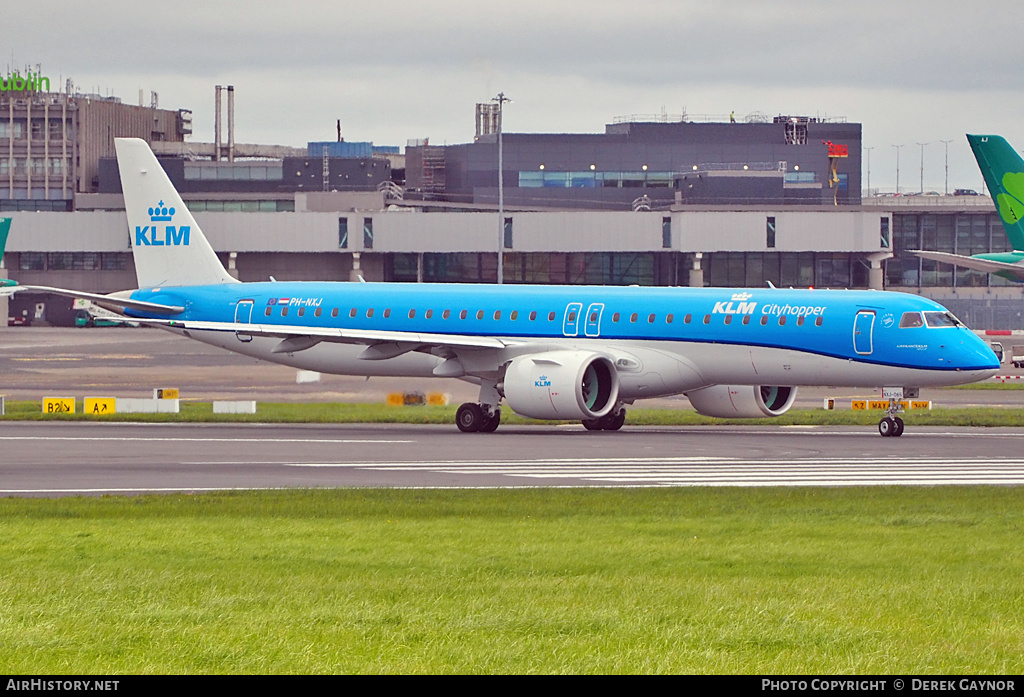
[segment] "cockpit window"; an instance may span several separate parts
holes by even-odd
[[[905,312],[902,316],[899,324],[900,328],[909,328],[920,327],[925,324],[920,312]]]
[[[950,312],[933,311],[924,313],[927,326],[932,328],[941,327],[951,327],[962,326],[962,323]]]

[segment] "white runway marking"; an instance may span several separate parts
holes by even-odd
[[[159,437],[72,437],[0,436],[0,441],[76,441],[83,442],[87,441],[98,442],[163,442],[186,443],[250,443],[255,442],[278,443],[314,443],[347,444],[377,443],[384,444],[401,444],[416,443],[412,440],[376,439],[321,439],[299,438],[200,438],[178,437],[171,438]]]
[[[827,486],[928,485],[957,484],[1024,484],[1024,459],[1014,458],[981,461],[963,458],[937,458],[903,459],[897,462],[866,462],[862,459],[751,461],[739,458],[681,457],[674,458],[549,459],[541,460],[401,462],[291,463],[286,466],[323,468],[338,467],[389,471],[430,472],[464,475],[494,475],[538,480],[569,479],[633,486]]]

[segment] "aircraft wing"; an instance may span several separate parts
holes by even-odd
[[[127,308],[159,314],[176,314],[184,311],[183,307],[136,300],[127,297],[129,292],[125,292],[122,298],[120,293],[109,295],[97,294],[51,287],[24,285],[17,285],[0,289],[0,294],[5,295],[26,291],[56,295],[65,297],[86,299],[105,307]]]
[[[909,250],[920,258],[933,260],[979,271],[989,273],[1005,272],[1011,274],[1024,282],[1024,264],[1018,264],[985,259],[974,257],[958,255],[950,253],[918,250]]]
[[[521,343],[489,336],[462,335],[380,330],[365,330],[331,327],[317,327],[294,325],[275,325],[186,320],[140,319],[132,317],[133,321],[156,326],[201,331],[231,332],[248,335],[281,338],[282,342],[273,349],[273,353],[289,353],[303,350],[323,341],[342,343],[365,344],[368,348],[363,357],[370,360],[390,358],[402,353],[427,347],[442,347],[480,349],[500,349]]]

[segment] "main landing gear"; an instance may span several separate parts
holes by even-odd
[[[482,380],[480,386],[479,403],[464,403],[458,409],[456,415],[456,424],[461,432],[494,432],[500,425],[501,411],[498,405],[501,399],[496,382],[489,380]]]
[[[581,421],[586,430],[595,431],[601,430],[616,431],[623,427],[627,411],[623,408],[596,419],[587,419]]]
[[[456,416],[456,424],[461,432],[494,432],[500,423],[501,413],[500,408],[476,403],[464,403],[458,408]]]
[[[902,411],[902,407],[899,398],[889,397],[889,405],[886,411],[887,415],[880,421],[878,427],[880,435],[884,437],[898,437],[902,435],[904,431],[904,421],[896,415]]]

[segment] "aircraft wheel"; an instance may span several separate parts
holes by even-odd
[[[884,437],[892,437],[895,433],[897,429],[896,421],[892,418],[887,416],[880,421],[878,427],[880,435]]]
[[[460,431],[465,432],[478,432],[483,428],[486,418],[480,405],[475,403],[464,403],[458,408],[456,416],[456,423]]]
[[[626,415],[626,410],[621,408],[616,414],[605,417],[606,420],[603,426],[604,430],[615,431],[620,430],[624,423]]]
[[[894,419],[896,426],[895,430],[892,435],[894,437],[898,437],[902,435],[904,431],[904,423],[902,419],[896,416]]]
[[[499,427],[501,416],[501,412],[500,408],[495,408],[494,412],[489,416],[485,415],[483,424],[479,430],[481,432],[493,432]]]
[[[586,419],[582,420],[582,424],[587,430],[594,431],[602,430],[602,421],[599,417],[599,419]]]

